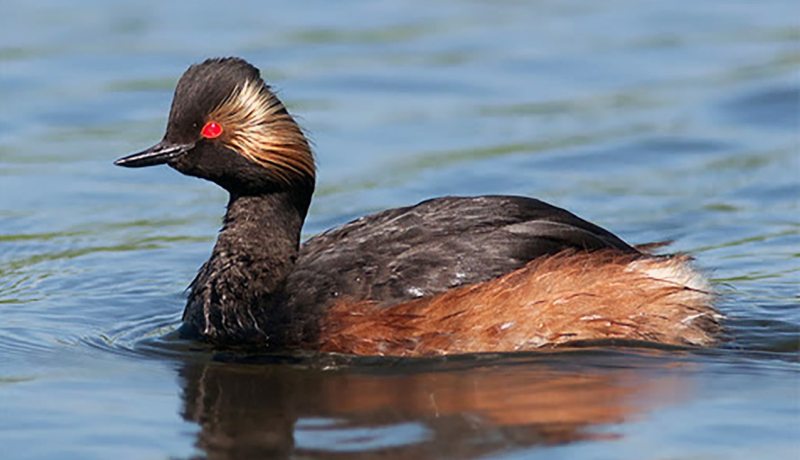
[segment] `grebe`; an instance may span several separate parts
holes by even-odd
[[[460,353],[519,351],[607,340],[611,343],[648,342],[684,346],[712,345],[720,328],[708,282],[690,266],[687,255],[655,256],[633,247],[606,230],[552,205],[530,198],[511,196],[443,197],[366,216],[300,243],[300,234],[315,186],[315,165],[310,146],[296,122],[261,77],[259,70],[241,58],[214,58],[188,68],[177,84],[163,141],[148,149],[116,160],[117,165],[135,168],[165,163],[184,174],[210,180],[229,192],[227,212],[211,256],[191,283],[180,332],[221,346],[246,345],[281,351],[302,349],[365,355],[417,356]]]

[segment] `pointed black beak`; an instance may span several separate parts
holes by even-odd
[[[134,168],[163,164],[186,153],[194,147],[194,144],[173,144],[162,140],[161,142],[143,151],[136,153],[117,159],[114,163],[115,165]]]

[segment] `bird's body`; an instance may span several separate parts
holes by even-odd
[[[366,216],[300,243],[300,233],[314,188],[313,157],[300,129],[250,65],[240,59],[214,59],[190,68],[178,84],[165,139],[154,148],[117,161],[124,166],[144,166],[166,162],[179,171],[214,181],[229,191],[231,196],[223,228],[210,258],[193,281],[184,316],[184,332],[221,345],[255,345],[277,350],[308,349],[372,355],[422,355],[490,351],[515,351],[601,340],[649,341],[677,345],[706,345],[713,342],[719,325],[707,284],[688,264],[686,257],[654,256],[639,251],[611,233],[564,210],[531,198],[507,196],[445,197]]]
[[[295,268],[288,278],[286,290],[292,293],[292,303],[326,305],[341,297],[359,301],[375,299],[384,306],[441,293],[451,288],[488,280],[521,268],[531,260],[570,249],[614,249],[624,253],[638,252],[612,234],[561,209],[531,198],[512,196],[481,196],[476,197],[445,197],[428,200],[414,206],[392,209],[366,216],[312,238],[302,245]]]

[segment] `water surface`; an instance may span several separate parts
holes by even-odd
[[[556,1],[524,2],[305,2],[295,5],[245,2],[231,8],[218,2],[46,3],[7,5],[0,23],[0,232],[0,435],[4,458],[451,458],[796,458],[800,450],[798,360],[800,337],[800,8],[795,2],[615,2]],[[368,212],[446,194],[506,193],[534,196],[565,207],[635,243],[672,239],[672,250],[691,252],[720,293],[719,309],[728,316],[726,342],[704,351],[603,348],[506,356],[488,355],[426,360],[381,360],[323,356],[280,357],[221,353],[171,338],[183,307],[183,290],[209,253],[227,197],[214,186],[159,167],[136,172],[111,166],[112,160],[161,138],[175,81],[189,64],[216,55],[241,55],[260,67],[314,140],[320,169],[318,190],[305,230],[306,237]]]

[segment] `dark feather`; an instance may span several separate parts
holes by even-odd
[[[535,258],[569,249],[593,251],[612,248],[629,253],[637,253],[635,249],[611,233],[564,210],[535,199],[512,196],[482,196],[478,197],[446,197],[424,201],[414,206],[392,209],[363,217],[310,239],[302,246],[295,268],[287,280],[286,292],[290,293],[289,304],[324,306],[341,299],[352,301],[375,300],[388,305],[446,291],[453,287],[491,279],[519,268]]]

